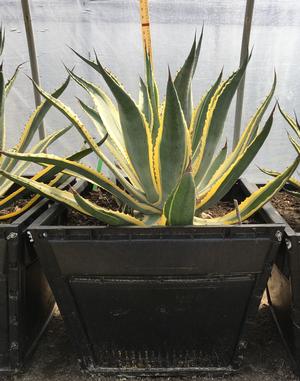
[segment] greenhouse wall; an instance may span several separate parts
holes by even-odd
[[[85,55],[92,55],[95,48],[104,65],[114,72],[133,97],[137,98],[139,75],[143,75],[143,49],[140,29],[139,4],[138,0],[31,0],[31,11],[42,87],[50,92],[64,81],[66,74],[63,63],[70,68],[74,66],[77,73],[105,87],[101,79],[75,57],[68,45]],[[220,0],[150,0],[151,31],[155,71],[161,93],[164,94],[166,84],[168,64],[174,76],[181,65],[192,43],[195,33],[199,34],[204,23],[204,36],[198,69],[195,75],[193,88],[195,103],[212,84],[223,67],[225,75],[230,75],[239,65],[240,52],[246,1]],[[254,48],[252,58],[247,70],[242,123],[242,130],[272,86],[274,68],[278,76],[276,95],[282,107],[291,114],[295,110],[300,116],[300,74],[299,70],[300,52],[300,4],[298,0],[261,0],[255,2],[250,43]],[[19,133],[34,108],[34,101],[31,83],[24,74],[31,75],[21,6],[19,0],[0,0],[0,19],[6,29],[6,43],[4,57],[6,77],[11,75],[18,64],[25,62],[10,96],[6,118],[9,129],[9,146],[15,145]],[[257,170],[256,165],[280,170],[286,166],[295,155],[288,141],[285,122],[277,110],[271,133],[265,144],[265,149],[261,150],[246,174],[250,180],[264,181],[265,177]],[[70,153],[82,145],[82,140],[75,129],[50,148],[58,152]],[[85,93],[73,83],[61,98],[69,105],[87,122],[75,98],[75,96],[89,102]],[[47,133],[68,125],[68,121],[53,109],[45,121]],[[235,102],[233,102],[226,124],[226,130],[221,144],[227,139],[231,146],[232,140]],[[89,160],[95,162],[96,158],[90,156]]]

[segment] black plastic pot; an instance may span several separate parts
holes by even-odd
[[[246,344],[248,328],[253,321],[280,245],[284,227],[280,225],[259,223],[254,225],[203,227],[123,228],[63,226],[65,207],[54,205],[35,221],[29,228],[34,240],[33,244],[38,254],[55,297],[77,351],[82,368],[90,371],[104,374],[135,375],[195,374],[203,372],[231,372],[237,368]],[[243,198],[247,190],[240,181],[232,190],[229,197]]]
[[[47,324],[52,314],[54,303],[54,299],[37,257],[31,246],[28,244],[26,228],[48,207],[48,202],[43,200],[20,217],[16,219],[10,224],[0,224],[0,372],[14,373],[21,369]]]
[[[273,316],[288,352],[290,356],[292,368],[296,374],[300,375],[300,233],[295,232],[287,222],[269,202],[264,209],[266,213],[265,219],[269,215],[273,215],[277,222],[285,224],[284,240],[283,240],[276,259],[276,264],[273,269],[271,278],[268,283],[267,295],[273,312]],[[249,187],[252,191],[258,188],[254,184]]]

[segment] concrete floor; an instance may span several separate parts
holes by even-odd
[[[65,331],[64,324],[58,311],[56,311],[47,331],[40,342],[27,369],[24,370],[22,374],[10,377],[0,376],[1,381],[97,381],[111,381],[117,378],[105,378],[98,376],[91,376],[80,371],[74,352]],[[251,338],[244,361],[244,364],[239,374],[233,376],[213,378],[208,376],[200,378],[202,381],[206,381],[216,379],[220,381],[224,380],[241,381],[275,381],[286,380],[295,381],[299,379],[294,376],[289,365],[288,359],[274,324],[268,307],[263,307],[258,314],[256,321],[250,336]],[[166,381],[172,378],[165,378]],[[196,380],[199,378],[192,378]]]

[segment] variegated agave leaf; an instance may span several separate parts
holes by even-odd
[[[36,132],[41,122],[51,107],[51,103],[46,100],[42,102],[32,114],[25,126],[17,144],[12,148],[16,152],[24,152],[29,147]],[[73,126],[68,126],[49,135],[30,148],[30,152],[39,152],[50,146],[54,142],[67,132]],[[13,172],[17,175],[21,175],[27,170],[30,163],[20,165],[20,164],[17,160],[10,158],[1,156],[0,168],[8,172]],[[5,103],[5,88],[2,93],[3,109],[3,114],[0,114],[0,127],[1,135],[0,133],[1,151],[6,150],[5,144],[6,128],[4,115],[5,111],[4,105]],[[0,178],[0,197],[3,197],[10,187],[13,182],[6,180],[8,179],[2,176]],[[53,93],[54,98],[60,96],[66,88],[69,82],[69,77],[60,88]],[[1,84],[1,74],[3,79],[3,74],[0,70],[0,86]]]
[[[65,173],[61,172],[59,167],[56,167],[52,165],[48,165],[40,171],[35,174],[29,181],[34,181],[45,182],[51,186],[57,186],[63,183],[68,179],[70,175]],[[26,192],[26,187],[22,186],[12,193],[10,193],[2,199],[0,201],[0,210],[5,208],[24,195],[25,190]],[[16,211],[6,214],[0,216],[0,220],[5,220],[16,217],[26,211],[40,199],[40,195],[36,195],[27,202],[22,208],[18,208]],[[89,155],[92,151],[92,149],[83,147],[82,150],[68,157],[67,160],[74,161],[79,161]],[[106,134],[103,139],[97,143],[100,147],[107,138]],[[10,183],[12,180],[7,179]]]
[[[268,136],[272,126],[274,110],[260,129],[261,121],[272,99],[276,85],[276,74],[270,91],[247,125],[238,143],[232,152],[228,152],[227,143],[219,150],[219,144],[222,139],[224,123],[232,100],[249,62],[251,54],[245,61],[229,78],[222,80],[222,72],[194,109],[192,97],[192,81],[199,57],[203,31],[199,39],[195,38],[188,57],[174,79],[169,72],[165,102],[160,103],[158,90],[150,58],[145,54],[145,80],[140,79],[140,92],[138,103],[128,94],[119,80],[101,64],[96,54],[94,62],[74,52],[104,79],[114,98],[116,103],[98,86],[80,77],[68,69],[69,75],[91,96],[92,106],[80,101],[80,105],[95,126],[100,138],[107,134],[107,139],[104,144],[113,159],[108,158],[97,144],[86,126],[72,109],[37,86],[38,90],[45,99],[64,114],[75,127],[90,147],[109,168],[118,180],[118,185],[112,182],[102,174],[87,166],[58,156],[39,153],[5,152],[6,158],[52,166],[62,173],[72,175],[105,189],[130,207],[133,211],[132,215],[99,207],[75,193],[69,193],[35,181],[29,183],[27,179],[4,172],[2,174],[20,185],[73,207],[106,223],[114,225],[144,225],[159,224],[166,225],[232,223],[238,222],[232,212],[219,219],[205,220],[194,216],[218,202],[229,190],[253,160]],[[268,185],[246,200],[240,206],[242,219],[246,219],[271,198],[273,194],[283,186],[297,162],[296,160],[284,173],[277,176]]]
[[[279,103],[278,106],[281,114],[295,133],[298,139],[300,139],[300,126],[296,114],[294,119],[280,107]],[[299,179],[291,176],[287,181],[285,191],[297,197],[300,197],[300,183]],[[297,154],[300,155],[300,140],[297,141],[295,138],[288,133],[289,139]],[[280,172],[264,168],[260,168],[261,171],[266,174],[273,177],[280,176],[281,174]]]
[[[32,114],[20,135],[19,140],[12,150],[15,152],[23,152],[30,147],[30,152],[35,153],[43,151],[54,142],[67,132],[72,126],[67,127],[52,133],[47,136],[34,145],[31,145],[32,140],[41,122],[51,107],[51,103],[45,99]],[[0,156],[0,169],[19,176],[23,174],[32,163],[26,162],[21,162],[13,158],[5,157],[1,152],[6,149],[6,140],[7,128],[5,119],[6,103],[6,99],[14,83],[21,65],[18,66],[10,79],[5,83],[3,71],[3,66],[1,63],[0,68]],[[23,194],[25,188],[19,189],[12,193],[8,193],[13,182],[4,176],[0,176],[0,208],[6,207]],[[30,208],[39,197],[33,197],[24,207],[13,213],[1,216],[0,219],[4,219],[13,217]],[[48,178],[52,185],[59,183],[59,179],[65,176],[52,168],[52,176]],[[52,94],[55,99],[61,95],[68,85],[70,78],[68,77],[61,87]],[[4,46],[5,38],[4,28],[0,26],[0,55],[2,54]],[[47,171],[43,170],[42,172],[44,175]]]

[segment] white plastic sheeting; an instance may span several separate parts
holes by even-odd
[[[31,8],[42,87],[51,92],[67,77],[62,62],[71,67],[76,65],[76,71],[87,79],[103,84],[100,78],[74,55],[67,46],[71,46],[83,54],[88,55],[95,49],[103,63],[114,72],[133,96],[138,97],[138,76],[143,74],[143,55],[139,19],[139,0],[31,0]],[[195,103],[215,79],[223,66],[225,75],[229,75],[238,66],[245,8],[245,0],[149,0],[155,69],[161,93],[164,93],[167,77],[167,64],[174,75],[182,63],[190,48],[196,29],[199,34],[203,21],[205,26],[203,45],[193,87]],[[278,77],[276,96],[284,109],[291,113],[295,110],[300,114],[300,0],[258,0],[255,6],[251,39],[255,50],[247,71],[244,102],[243,127],[270,89],[275,67]],[[6,29],[6,43],[4,55],[5,72],[9,77],[17,64],[28,60],[28,54],[20,0],[0,0],[0,19]],[[253,162],[257,165],[278,169],[285,168],[295,155],[286,135],[287,125],[276,111],[273,129],[264,147]],[[34,106],[31,84],[25,75],[21,73],[11,93],[7,111],[8,139],[11,145],[16,142],[18,135]],[[50,151],[66,155],[81,147],[82,141],[75,129],[54,145]],[[72,83],[61,98],[69,105],[86,121],[75,97],[90,101],[84,91]],[[53,109],[46,120],[46,131],[50,132],[67,125],[68,121]],[[232,141],[234,106],[228,117],[223,142],[227,136],[230,145]],[[264,177],[253,164],[246,174],[250,180],[262,181]],[[22,69],[23,73],[30,74],[29,62]],[[90,157],[90,162],[97,160]]]

